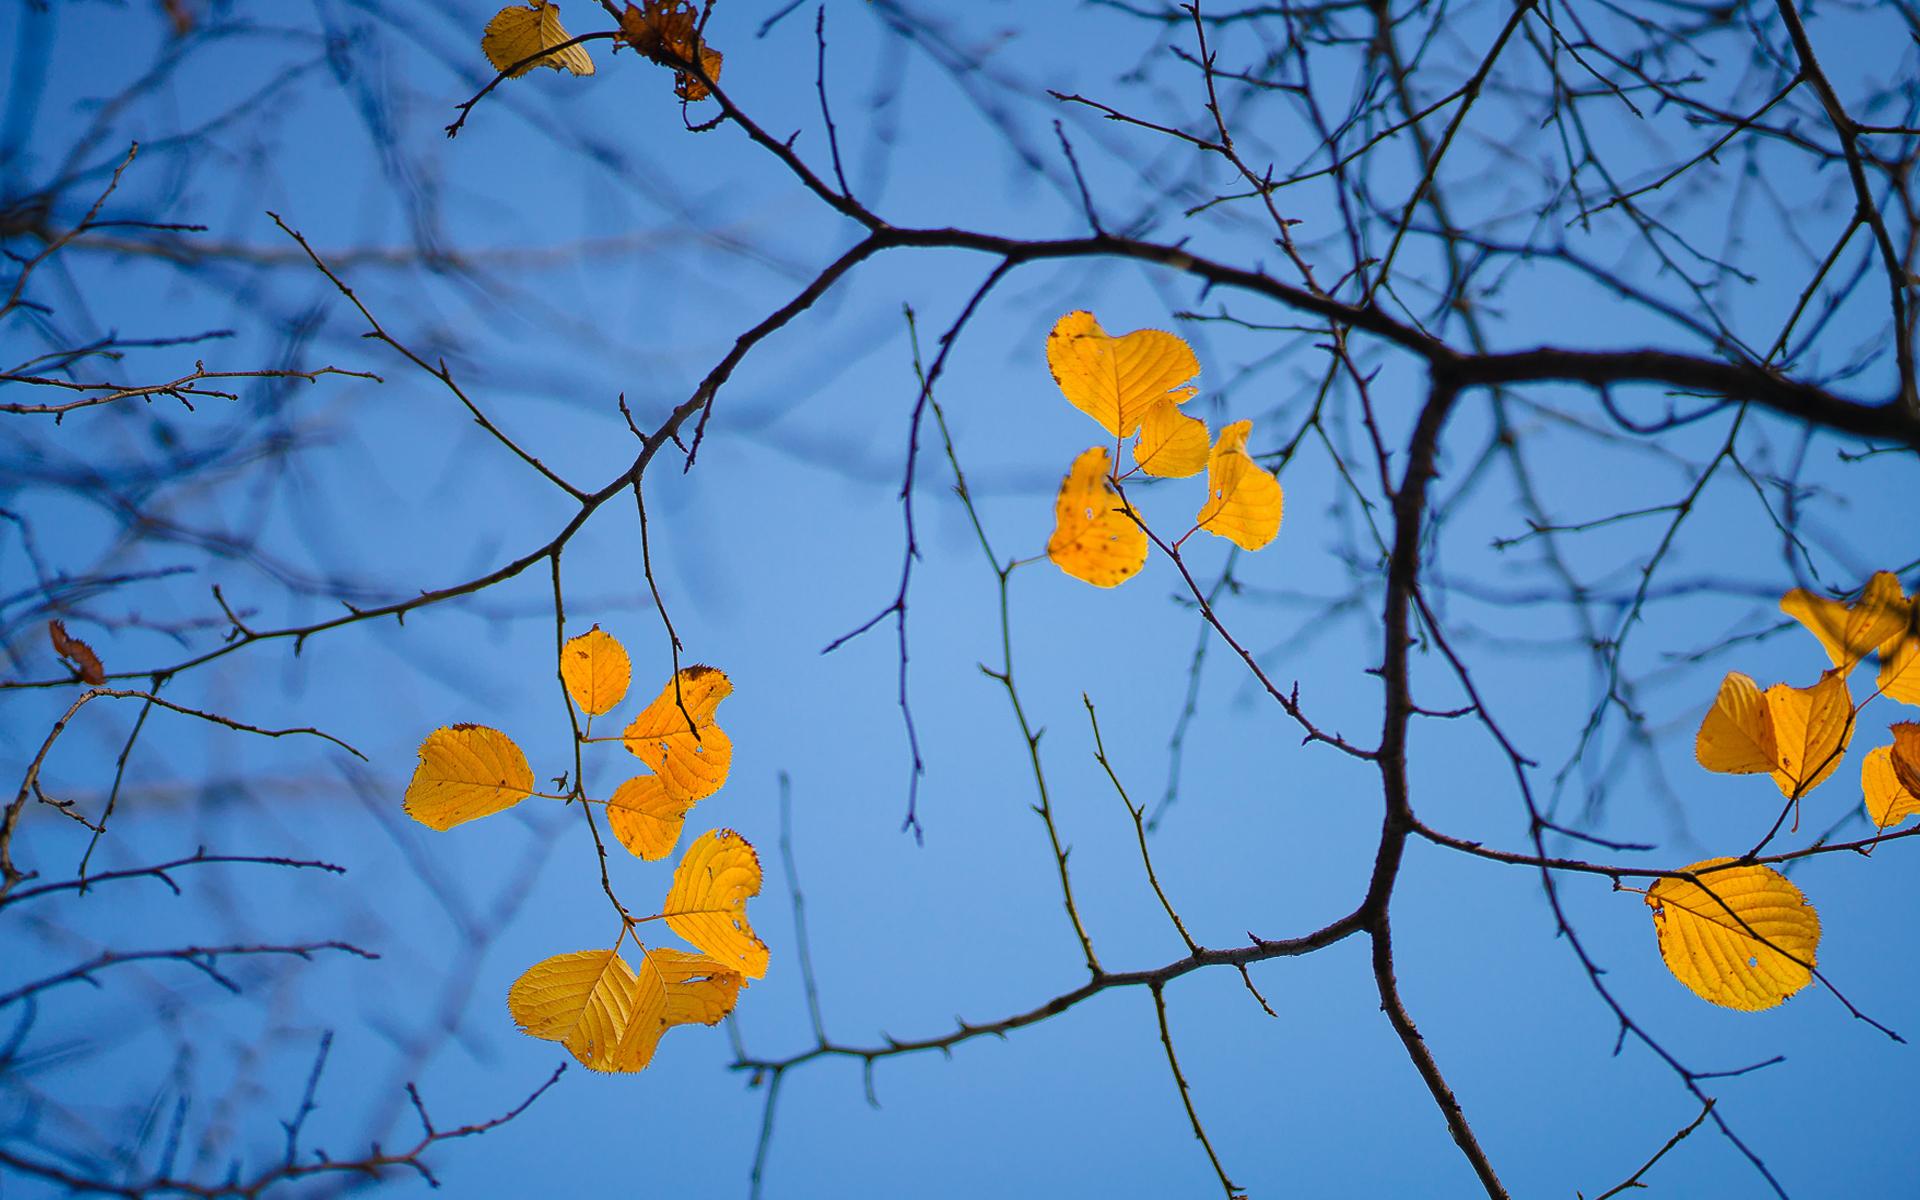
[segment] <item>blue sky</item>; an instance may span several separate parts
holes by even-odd
[[[336,1156],[414,1136],[402,1084],[452,1126],[509,1108],[565,1056],[517,1035],[502,998],[526,966],[612,942],[617,927],[572,812],[530,802],[438,835],[399,810],[416,745],[432,728],[482,722],[526,748],[537,778],[571,769],[566,717],[554,679],[551,577],[536,568],[470,602],[253,648],[180,678],[166,694],[268,726],[316,725],[363,749],[364,766],[317,742],[265,741],[155,717],[102,853],[115,866],[195,849],[320,857],[347,874],[207,872],[176,899],[156,883],[123,884],[6,930],[12,963],[53,970],[100,945],[347,938],[383,957],[323,958],[226,995],[184,970],[129,971],[100,992],[71,987],[41,1007],[33,1061],[0,1097],[0,1137],[30,1145],[148,1146],[184,1100],[185,1166],[270,1161],[324,1032],[334,1036],[307,1139]],[[721,393],[695,469],[669,450],[646,476],[653,562],[687,658],[725,669],[737,689],[718,717],[736,747],[727,788],[694,811],[689,833],[728,826],[758,845],[766,884],[750,910],[774,967],[736,1010],[735,1031],[753,1055],[779,1057],[810,1045],[789,888],[780,853],[779,776],[791,779],[792,842],[828,1033],[876,1045],[1023,1011],[1084,981],[1005,692],[979,666],[1000,655],[995,582],[954,499],[936,432],[924,429],[909,632],[924,842],[902,833],[908,764],[889,626],[819,653],[892,599],[902,565],[897,496],[915,392],[903,304],[929,354],[991,262],[955,251],[892,252],[756,349]],[[432,358],[533,454],[590,487],[618,475],[635,449],[617,405],[651,428],[760,319],[854,237],[735,129],[688,133],[662,71],[597,43],[590,80],[555,73],[505,83],[452,142],[439,130],[488,75],[475,43],[490,10],[464,1],[232,8],[258,24],[185,44],[193,65],[113,119],[83,163],[100,170],[145,143],[115,199],[127,212],[209,226],[203,237],[269,252],[293,251],[268,209],[337,263],[394,337]],[[235,404],[120,406],[37,425],[5,452],[20,465],[112,473],[280,433],[301,446],[284,462],[235,465],[206,487],[151,494],[192,529],[252,539],[254,560],[211,555],[188,539],[117,549],[122,527],[103,486],[0,489],[66,570],[183,568],[70,619],[115,671],[175,661],[177,641],[149,624],[215,614],[213,584],[259,628],[468,578],[544,542],[569,505],[466,418],[454,395],[376,341],[323,278],[295,264],[184,270],[75,248],[49,286],[59,318],[126,337],[232,327],[207,365],[317,364],[383,377],[246,389]],[[1750,845],[1778,810],[1763,781],[1708,775],[1692,762],[1692,733],[1722,673],[1809,682],[1826,663],[1813,638],[1774,629],[1778,593],[1800,581],[1851,586],[1911,560],[1911,464],[1759,416],[1741,433],[1755,482],[1717,477],[1676,539],[1663,581],[1715,586],[1660,599],[1630,633],[1651,748],[1623,750],[1617,721],[1558,775],[1601,686],[1564,609],[1498,602],[1549,577],[1501,469],[1473,469],[1495,431],[1484,397],[1450,431],[1431,557],[1448,584],[1436,595],[1556,815],[1597,835],[1658,845],[1645,862],[1679,866]],[[829,5],[829,75],[856,192],[895,222],[1073,237],[1085,231],[1050,122],[1063,120],[1103,218],[1280,273],[1264,227],[1242,210],[1185,218],[1162,190],[1233,186],[1218,163],[1046,97],[1041,84],[1194,130],[1205,114],[1192,77],[1148,26],[1102,6],[985,4],[962,13],[913,9],[983,68],[945,71],[932,37],[909,46],[886,27],[893,5]],[[782,1083],[766,1195],[1203,1194],[1217,1189],[1168,1073],[1150,996],[1121,988],[1004,1039],[880,1062],[869,1106],[857,1063],[794,1070]],[[1412,845],[1393,911],[1406,1002],[1506,1183],[1516,1195],[1595,1195],[1623,1179],[1699,1111],[1668,1068],[1618,1030],[1553,926],[1531,871]],[[1253,1194],[1453,1196],[1479,1193],[1378,1005],[1362,940],[1252,970],[1269,1018],[1233,973],[1204,971],[1168,988],[1181,1064],[1227,1171]],[[1045,330],[1075,307],[1112,330],[1174,327],[1200,352],[1205,416],[1255,421],[1254,450],[1277,450],[1325,365],[1310,338],[1174,319],[1181,309],[1284,322],[1287,314],[1164,272],[1104,262],[1020,270],[963,331],[938,389],[982,519],[1002,557],[1037,554],[1048,536],[1053,490],[1074,455],[1099,438],[1045,373]],[[1184,947],[1147,887],[1132,825],[1094,755],[1082,695],[1096,706],[1112,761],[1136,801],[1168,789],[1169,742],[1200,628],[1169,563],[1156,559],[1125,588],[1095,592],[1041,560],[1010,581],[1016,677],[1042,757],[1081,912],[1111,969],[1154,966]],[[1349,911],[1362,892],[1380,824],[1379,779],[1299,730],[1210,642],[1185,740],[1178,799],[1151,840],[1160,880],[1198,940],[1296,936]],[[1794,1195],[1904,1195],[1920,1180],[1897,1119],[1915,1097],[1909,1056],[1816,987],[1763,1014],[1714,1009],[1661,968],[1646,907],[1594,877],[1564,883],[1564,903],[1590,951],[1635,1016],[1696,1070],[1785,1061],[1718,1083],[1720,1110]],[[745,1195],[765,1090],[729,1071],[723,1030],[676,1030],[640,1077],[595,1077],[575,1065],[524,1117],[430,1159],[450,1193]],[[1321,725],[1371,742],[1380,723],[1378,568],[1368,534],[1327,446],[1310,439],[1282,472],[1288,514],[1278,540],[1236,567],[1222,615]],[[6,127],[27,130],[11,179],[45,180],[97,108],[166,44],[145,6],[0,14],[0,52],[46,64],[32,101],[16,67]],[[1543,508],[1570,523],[1674,502],[1728,434],[1723,417],[1662,438],[1659,450],[1589,436],[1605,418],[1592,394],[1540,387],[1518,408]],[[1752,283],[1718,281],[1730,324],[1764,344],[1845,210],[1803,224],[1740,189],[1742,168],[1802,206],[1827,193],[1784,155],[1726,159],[1674,228],[1736,259]],[[1810,862],[1795,875],[1824,922],[1820,962],[1876,1018],[1911,1036],[1919,1024],[1908,922],[1918,884],[1903,844]],[[563,560],[569,634],[596,623],[627,643],[636,664],[626,717],[668,678],[630,501],[609,504]],[[1679,346],[1701,341],[1561,270],[1515,266],[1482,302],[1495,345]],[[1411,744],[1417,812],[1432,825],[1521,850],[1527,826],[1498,747],[1466,722],[1422,723]],[[727,53],[725,82],[820,169],[811,10],[754,37],[762,14],[721,2],[711,40]],[[1541,147],[1536,120],[1488,97],[1449,180],[1463,218],[1506,237]],[[1911,47],[1866,13],[1818,25],[1836,83],[1864,94],[1912,69]],[[1650,104],[1648,117],[1594,109],[1594,137],[1635,181],[1711,137]],[[1748,1196],[1764,1185],[1725,1139],[1703,1129],[1649,1177],[1656,1195]],[[1629,588],[1665,524],[1658,515],[1563,540],[1573,568],[1600,592]],[[97,804],[134,709],[90,709],[48,782]],[[0,695],[6,761],[24,763],[69,701],[62,690]],[[1404,439],[1422,394],[1410,363],[1363,348],[1389,443]],[[1290,108],[1250,106],[1248,149],[1286,170],[1313,144]],[[1428,51],[1437,79],[1455,79],[1501,15],[1470,9]],[[1798,844],[1858,809],[1855,754],[1808,804]],[[1541,228],[1659,284],[1619,225]],[[1303,187],[1298,235],[1344,270],[1331,192]],[[58,873],[83,847],[84,830],[35,810],[33,860]],[[1783,549],[1770,473],[1798,473],[1807,557]],[[1139,490],[1155,526],[1178,533],[1200,498],[1194,481]],[[472,256],[469,276],[348,251],[426,242]],[[1807,367],[1840,371],[1877,327],[1856,307]],[[665,893],[666,866],[616,858],[614,884],[636,908]],[[598,795],[631,769],[618,746],[588,746],[587,780]],[[1421,656],[1415,688],[1435,708],[1461,703],[1442,663]],[[24,634],[7,647],[7,678],[45,678],[54,666]],[[259,94],[193,157],[166,140]],[[1418,304],[1439,260],[1429,244],[1409,249],[1402,300]],[[1369,182],[1402,203],[1413,178],[1400,144]],[[1757,67],[1729,52],[1698,68],[1727,91]],[[5,592],[33,577],[15,535],[0,539]],[[1344,104],[1348,60],[1328,48],[1323,93]],[[1224,542],[1189,543],[1202,579],[1227,561]],[[1841,385],[1871,395],[1889,377],[1875,357]],[[1257,36],[1219,31],[1223,56],[1259,57]],[[1327,439],[1358,455],[1350,403]],[[180,351],[155,350],[127,364],[178,366]]]

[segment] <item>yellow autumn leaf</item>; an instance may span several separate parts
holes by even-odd
[[[610,827],[618,840],[634,855],[648,861],[657,861],[669,855],[681,833],[686,814],[695,802],[692,798],[671,793],[658,775],[642,775],[620,784],[605,804]]]
[[[709,957],[682,951],[641,947],[641,966],[637,976],[631,1020],[612,1055],[612,1070],[627,1072],[639,1071],[649,1065],[660,1038],[669,1027],[686,1024],[713,1025],[731,1013],[745,979]]]
[[[742,836],[728,828],[704,834],[691,845],[679,862],[661,914],[672,930],[727,967],[753,979],[765,976],[769,957],[767,946],[755,935],[747,921],[745,902],[760,891],[762,874],[756,851]]]
[[[1244,449],[1251,429],[1251,421],[1239,421],[1223,427],[1208,459],[1208,496],[1196,519],[1197,527],[1230,540],[1248,551],[1258,551],[1275,537],[1282,520],[1284,503],[1283,490],[1274,475],[1258,465]]]
[[[1771,775],[1784,796],[1805,797],[1839,766],[1853,729],[1851,697],[1846,684],[1844,669],[1834,668],[1824,673],[1817,684],[1798,689],[1783,683],[1770,686],[1764,695],[1773,720],[1780,765]]]
[[[1202,420],[1182,413],[1177,405],[1194,393],[1189,387],[1167,395],[1150,406],[1142,419],[1139,436],[1134,447],[1135,462],[1141,470],[1150,475],[1162,477],[1187,477],[1197,473],[1207,466],[1209,444],[1207,427]]]
[[[1858,600],[1846,603],[1817,595],[1802,588],[1790,589],[1782,598],[1780,608],[1813,633],[1827,651],[1834,666],[1849,670],[1866,656],[1898,636],[1907,626],[1909,605],[1896,575],[1882,570],[1871,577]]]
[[[1879,653],[1881,665],[1875,682],[1879,691],[1893,700],[1910,705],[1920,705],[1920,600],[1915,600],[1908,627],[1880,647]]]
[[[522,1031],[532,1037],[559,1042],[583,1064],[593,1070],[614,1070],[614,1052],[631,1024],[636,998],[637,980],[628,964],[612,949],[558,955],[543,960],[524,972],[508,990],[508,1011]]]
[[[559,20],[558,5],[546,0],[531,0],[528,4],[503,7],[488,23],[483,33],[481,47],[496,70],[506,71],[534,55],[567,42],[571,37]],[[544,56],[510,73],[515,78],[536,66],[564,69],[580,76],[593,75],[595,67],[584,45],[573,45]]]
[[[1090,312],[1076,310],[1061,317],[1048,335],[1046,350],[1050,372],[1068,401],[1097,421],[1115,439],[1133,436],[1149,408],[1163,399],[1173,398],[1176,404],[1194,393],[1180,386],[1200,374],[1200,364],[1186,341],[1166,331],[1144,329],[1116,337],[1107,335]]]
[[[724,672],[711,666],[695,665],[680,669],[676,682],[670,679],[658,697],[631,722],[623,734],[624,746],[657,774],[670,795],[692,802],[713,794],[727,781],[731,759],[731,740],[713,721],[717,704],[732,692],[731,684]]]
[[[631,675],[630,658],[621,643],[596,625],[586,633],[568,640],[562,648],[560,656],[560,671],[569,695],[584,712],[594,715],[606,713],[619,704],[628,689]]]
[[[1890,748],[1890,766],[1901,786],[1912,793],[1920,794],[1920,723],[1910,722],[1899,722],[1889,727],[1895,741]]]
[[[1076,458],[1055,499],[1055,528],[1047,544],[1047,556],[1067,574],[1100,587],[1113,587],[1134,576],[1145,563],[1149,543],[1143,528],[1123,511],[1118,493],[1109,481],[1109,454],[1104,447],[1092,447]]]
[[[719,80],[724,59],[720,52],[705,44],[700,35],[698,10],[687,0],[647,0],[642,7],[628,2],[620,18],[622,39],[639,53],[655,62],[674,67],[694,61],[697,47],[699,61],[708,79]],[[696,102],[711,94],[706,84],[686,70],[676,70],[675,92],[683,101]]]
[[[645,951],[648,965],[658,973],[666,986],[666,1015],[670,1025],[696,1023],[710,1026],[725,1018],[733,1009],[738,993],[745,984],[744,977],[709,956],[671,949],[650,949]]]
[[[1920,810],[1920,792],[1905,787],[1894,768],[1892,760],[1893,746],[1881,746],[1869,751],[1862,763],[1861,782],[1864,810],[1877,828],[1884,829],[1897,825]]]
[[[665,1029],[685,1023],[713,1024],[731,1012],[744,979],[706,956],[677,951],[638,947],[642,963],[637,973],[613,950],[557,955],[531,967],[510,987],[508,1001],[511,1014],[524,1032],[533,1037],[560,1042],[585,1066],[598,1071],[635,1072],[648,1065]]]
[[[1647,892],[1662,957],[1675,978],[1704,999],[1718,1005],[1752,1012],[1773,1007],[1811,982],[1820,934],[1818,915],[1797,887],[1776,871],[1760,864],[1707,870],[1735,860],[1715,857],[1684,869],[1699,876],[1699,882],[1681,878],[1660,878]]]
[[[1752,773],[1777,771],[1782,765],[1776,741],[1774,720],[1765,694],[1748,675],[1731,671],[1723,680],[1714,703],[1701,724],[1696,739],[1696,757],[1702,767],[1719,773]]]
[[[461,724],[436,730],[419,746],[419,762],[404,795],[405,812],[422,823],[439,831],[501,811],[526,798],[534,789],[534,777],[523,751],[503,733],[484,726]]]

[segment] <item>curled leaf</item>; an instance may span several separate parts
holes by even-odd
[[[1911,793],[1920,795],[1920,723],[1910,722],[1902,722],[1891,725],[1890,730],[1894,738],[1889,757],[1890,766],[1901,786]]]
[[[496,69],[518,78],[537,65],[567,71],[580,76],[593,75],[595,68],[590,56],[583,45],[562,46],[572,38],[559,20],[558,5],[548,0],[531,0],[529,4],[505,6],[490,20],[484,30],[481,45],[489,60]],[[509,69],[546,50],[554,51],[514,70]]]
[[[1817,684],[1798,689],[1782,683],[1768,688],[1764,696],[1772,716],[1780,763],[1771,775],[1784,796],[1805,797],[1837,768],[1853,731],[1853,710],[1843,668],[1834,668],[1824,673]]]
[[[1143,528],[1123,511],[1118,493],[1109,481],[1109,454],[1104,447],[1092,447],[1077,457],[1056,496],[1054,530],[1047,544],[1047,556],[1067,574],[1099,587],[1113,587],[1134,576],[1145,563],[1149,543]]]
[[[1902,632],[1907,626],[1909,605],[1896,575],[1882,570],[1871,577],[1858,600],[1848,603],[1823,597],[1799,588],[1788,591],[1779,603],[1782,610],[1812,632],[1827,651],[1834,665],[1847,670]]]
[[[1143,417],[1134,452],[1135,462],[1145,474],[1162,477],[1187,477],[1198,473],[1207,466],[1209,447],[1207,426],[1202,420],[1182,413],[1177,404],[1194,394],[1191,388],[1170,393],[1150,406]]]
[[[1909,705],[1920,705],[1920,602],[1916,602],[1909,627],[1882,645],[1879,652],[1881,665],[1876,680],[1877,689],[1890,698]]]
[[[1810,983],[1820,935],[1818,915],[1797,887],[1773,869],[1762,865],[1733,866],[1709,871],[1735,860],[1715,857],[1684,868],[1699,879],[1661,878],[1646,893],[1664,962],[1677,979],[1702,998],[1717,1005],[1748,1011],[1771,1008]]]
[[[1282,520],[1284,503],[1283,490],[1274,475],[1258,465],[1244,449],[1251,429],[1251,421],[1239,421],[1223,427],[1208,460],[1208,497],[1195,519],[1198,527],[1218,536],[1225,537],[1248,551],[1258,551],[1275,537]]]
[[[86,642],[68,634],[61,620],[55,619],[48,622],[49,637],[54,651],[69,662],[83,682],[96,686],[106,683],[104,668],[98,656]]]
[[[419,762],[404,795],[406,813],[433,829],[442,830],[507,809],[532,793],[535,779],[523,751],[505,734],[484,726],[461,724],[436,730],[419,746]]]
[[[1191,397],[1194,391],[1180,386],[1200,374],[1200,365],[1190,346],[1178,336],[1161,330],[1138,330],[1119,337],[1108,336],[1090,312],[1076,310],[1061,317],[1048,335],[1046,350],[1050,371],[1065,397],[1116,439],[1134,435],[1149,408],[1165,398],[1177,403]]]
[[[682,66],[698,61],[708,80],[718,81],[724,60],[722,54],[705,43],[701,36],[697,10],[686,0],[647,0],[642,7],[628,2],[620,20],[622,40],[642,55],[659,64],[676,68],[675,91],[681,100],[695,103],[711,94],[707,84]]]
[[[704,834],[688,848],[677,867],[661,913],[672,930],[727,967],[753,979],[765,976],[769,957],[767,946],[756,936],[747,921],[745,902],[760,891],[762,874],[756,851],[742,836],[728,828]]]
[[[675,94],[679,99],[691,103],[706,99],[711,93],[710,85],[688,71],[678,71],[675,75],[674,86]],[[723,56],[721,52],[703,44],[700,49],[699,60],[707,80],[718,81],[723,67]]]
[[[640,947],[642,959],[635,986],[635,999],[630,1022],[614,1051],[612,1070],[627,1072],[639,1071],[649,1065],[660,1038],[668,1028],[685,1024],[713,1025],[731,1013],[744,982],[743,977],[709,957],[677,950]]]
[[[1871,651],[1881,660],[1876,683],[1880,692],[1901,703],[1920,705],[1920,596],[1907,597],[1893,572],[1879,571],[1870,578],[1858,599],[1850,603],[1819,596],[1800,588],[1784,594],[1780,608],[1816,635],[1837,667],[1849,670]]]
[[[610,711],[623,699],[630,682],[631,668],[629,656],[620,642],[595,625],[591,630],[567,641],[560,652],[560,671],[569,695],[585,713],[597,715]]]
[[[730,769],[732,743],[724,732],[712,723],[717,706],[733,689],[725,673],[711,666],[697,665],[683,668],[623,732],[624,746],[657,774],[670,796],[694,802],[714,793],[725,783]]]
[[[1773,718],[1766,696],[1750,676],[1732,671],[1723,680],[1714,703],[1701,724],[1696,739],[1696,758],[1702,767],[1719,773],[1752,773],[1777,771],[1782,765]]]
[[[660,861],[671,852],[682,830],[686,815],[695,802],[691,797],[671,793],[658,775],[642,775],[622,783],[608,799],[606,807],[609,824],[617,839],[634,855],[648,861]]]
[[[1920,810],[1920,791],[1907,787],[1895,770],[1892,759],[1894,747],[1882,746],[1869,751],[1862,762],[1861,781],[1864,810],[1877,828],[1886,829],[1897,825]]]

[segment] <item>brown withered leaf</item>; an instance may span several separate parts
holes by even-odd
[[[659,64],[676,68],[675,92],[683,101],[694,102],[704,99],[711,93],[705,83],[680,67],[697,59],[708,78],[718,80],[724,59],[720,52],[705,44],[700,34],[698,14],[689,0],[646,0],[643,6],[628,3],[621,17],[622,40],[643,56]]]
[[[686,72],[676,72],[674,85],[676,96],[684,101],[695,102],[707,98],[711,93],[710,88],[698,78]],[[723,58],[721,52],[703,44],[700,48],[700,62],[707,79],[718,80],[722,70]]]
[[[68,634],[62,621],[55,619],[49,621],[48,626],[51,643],[56,653],[71,663],[81,679],[91,685],[100,685],[105,683],[106,676],[102,663],[95,651],[84,641]]]
[[[1920,797],[1920,722],[1900,722],[1892,725],[1889,729],[1894,738],[1890,755],[1892,769],[1899,783],[1912,794]]]

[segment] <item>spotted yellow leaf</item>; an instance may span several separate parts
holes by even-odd
[[[1824,673],[1818,683],[1801,689],[1778,683],[1767,689],[1765,696],[1773,721],[1780,765],[1771,775],[1784,796],[1805,797],[1837,768],[1853,731],[1853,710],[1843,668],[1834,668]]]
[[[1187,477],[1198,473],[1207,465],[1209,445],[1207,428],[1204,422],[1181,412],[1177,404],[1193,395],[1194,389],[1186,388],[1167,395],[1150,406],[1143,417],[1134,452],[1135,462],[1145,474],[1163,477]]]
[[[673,881],[661,913],[672,930],[724,965],[752,979],[765,975],[769,956],[767,946],[755,935],[747,921],[745,902],[760,891],[762,874],[756,851],[739,833],[726,829],[705,833],[687,849],[675,871]]]
[[[695,802],[691,797],[671,793],[658,775],[642,775],[629,780],[620,785],[608,799],[606,809],[609,823],[617,839],[633,854],[647,861],[660,861],[671,852],[682,830],[686,814]]]
[[[1152,405],[1171,397],[1177,403],[1192,396],[1194,390],[1180,387],[1200,374],[1200,365],[1190,346],[1176,335],[1158,330],[1138,330],[1119,337],[1108,336],[1090,312],[1076,310],[1061,317],[1048,335],[1046,350],[1050,371],[1065,397],[1116,439],[1132,436]]]
[[[732,692],[731,684],[724,672],[711,666],[697,665],[681,669],[676,680],[669,680],[658,697],[633,719],[622,735],[626,748],[656,773],[670,796],[694,802],[713,794],[725,783],[731,766],[731,741],[713,721],[717,704]]]
[[[548,0],[531,0],[529,4],[505,6],[490,20],[484,30],[481,45],[490,62],[497,70],[507,71],[542,51],[561,46],[572,37],[559,21],[558,5]],[[513,78],[524,74],[535,66],[544,66],[582,76],[593,75],[595,67],[584,45],[572,45],[557,50],[510,72]]]
[[[1077,457],[1058,491],[1055,507],[1056,524],[1047,546],[1047,556],[1067,574],[1100,587],[1113,587],[1134,576],[1145,563],[1149,540],[1140,525],[1125,513],[1118,493],[1109,481],[1109,454],[1104,447],[1092,447]]]
[[[1814,634],[1826,650],[1835,666],[1849,670],[1867,655],[1898,636],[1907,626],[1909,605],[1896,575],[1883,570],[1872,575],[1858,600],[1848,603],[1823,597],[1798,587],[1784,594],[1779,607]]]
[[[1283,517],[1283,490],[1274,475],[1258,465],[1245,450],[1252,421],[1239,421],[1223,427],[1208,459],[1208,495],[1196,519],[1197,526],[1253,552],[1263,547],[1275,537]]]
[[[1776,741],[1774,720],[1766,696],[1749,676],[1733,671],[1724,678],[1713,705],[1702,722],[1696,738],[1696,758],[1707,770],[1724,773],[1752,773],[1777,771],[1782,764]]]
[[[526,798],[534,788],[534,775],[522,750],[503,733],[484,726],[461,724],[436,730],[419,746],[419,762],[404,795],[405,810],[412,818],[440,831],[504,810]]]
[[[1864,809],[1877,828],[1884,829],[1897,825],[1920,810],[1920,792],[1905,786],[1892,765],[1893,746],[1881,746],[1869,751],[1862,762],[1861,781]]]
[[[1684,869],[1698,879],[1661,878],[1647,892],[1662,957],[1675,978],[1704,999],[1718,1005],[1748,1011],[1771,1008],[1810,983],[1820,935],[1818,915],[1797,887],[1777,872],[1763,865],[1732,866],[1709,871],[1735,860],[1715,857]]]
[[[594,715],[604,714],[619,704],[624,697],[630,683],[631,666],[628,654],[620,642],[595,625],[590,631],[568,640],[562,648],[560,656],[561,675],[570,696],[584,712]]]
[[[549,957],[523,973],[508,991],[508,1007],[515,1021],[528,1036],[559,1042],[584,1065],[596,1071],[634,1072],[648,1065],[665,1029],[685,1023],[713,1024],[730,1013],[743,981],[739,974],[704,956],[678,951],[639,947],[641,963],[638,973],[614,950],[586,951]]]

